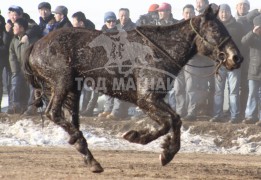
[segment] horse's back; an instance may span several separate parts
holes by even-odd
[[[60,42],[63,40],[68,40],[67,44],[68,43],[71,43],[77,41],[77,42],[87,40],[85,39],[89,37],[89,39],[94,36],[94,37],[99,35],[103,33],[102,32],[97,30],[92,30],[80,28],[62,28],[51,32],[47,35],[43,37],[35,43],[36,47],[38,45],[46,45],[44,46],[50,45],[55,42]]]
[[[103,33],[101,31],[84,29],[80,28],[61,28],[50,33],[39,40],[35,43],[30,55],[30,60],[32,63],[37,63],[37,61],[39,61],[47,63],[48,61],[52,62],[53,65],[55,61],[59,60],[60,61],[67,60],[73,57],[75,53],[74,51],[83,47],[87,47],[89,43],[90,42],[91,42],[93,37],[99,36],[99,35]]]

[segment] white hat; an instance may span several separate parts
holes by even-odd
[[[248,0],[237,0],[236,5],[242,3],[248,4],[250,7],[250,4]]]

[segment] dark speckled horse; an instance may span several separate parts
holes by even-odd
[[[135,104],[141,108],[150,118],[159,124],[159,128],[155,130],[151,130],[145,129],[141,131],[130,130],[123,135],[125,139],[131,142],[142,144],[146,144],[170,132],[162,144],[163,151],[160,156],[161,164],[165,165],[171,161],[180,148],[180,130],[182,123],[178,114],[174,111],[163,100],[167,92],[162,86],[156,90],[150,86],[146,86],[146,80],[153,78],[160,79],[165,84],[168,78],[172,78],[170,74],[177,75],[182,67],[197,53],[210,57],[220,65],[224,65],[229,70],[239,68],[243,59],[238,49],[232,40],[228,32],[222,24],[216,17],[217,13],[210,7],[203,14],[175,25],[164,27],[149,26],[139,27],[135,30],[123,33],[112,33],[104,34],[100,31],[93,31],[73,28],[56,30],[34,44],[28,51],[26,55],[27,59],[24,64],[25,74],[28,80],[40,93],[36,93],[37,100],[41,99],[44,94],[48,94],[48,105],[45,112],[47,117],[65,130],[70,136],[69,143],[75,146],[78,151],[84,156],[85,163],[90,167],[92,172],[102,172],[103,168],[95,159],[88,148],[87,142],[79,128],[79,102],[81,91],[78,87],[80,81],[76,81],[77,78],[85,78],[92,79],[94,84],[99,84],[99,78],[103,78],[104,88],[98,89],[103,93]],[[123,79],[123,83],[131,78],[135,88],[129,89],[114,89],[114,83],[115,78]],[[108,41],[112,47],[109,55],[104,44],[94,46],[94,40],[103,35],[113,41]],[[146,55],[140,56],[132,56],[136,51],[130,48],[133,46],[127,43],[134,44],[133,48],[141,47],[148,50]],[[71,115],[71,121],[66,120],[63,114],[63,107],[67,109]],[[132,53],[128,55],[123,55],[127,52]],[[127,77],[123,72],[128,71]],[[119,66],[124,69],[119,70]]]

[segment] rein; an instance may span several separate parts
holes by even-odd
[[[231,36],[225,38],[219,43],[221,44],[215,45],[209,42],[203,37],[198,32],[193,25],[192,20],[191,18],[190,20],[190,25],[194,33],[195,31],[197,37],[198,36],[203,42],[208,44],[209,45],[214,49],[218,49],[218,51],[220,47],[223,46],[224,43],[231,39]],[[223,61],[219,55],[217,61],[216,59],[217,64],[215,66],[215,70],[211,73],[207,75],[203,76],[199,76],[199,75],[193,73],[186,70],[189,74],[194,75],[200,77],[208,77],[214,75],[221,77],[220,76],[218,71],[222,64],[226,62],[227,59],[225,54],[224,52],[220,52],[220,55],[223,55],[225,57]],[[202,66],[198,66],[187,64],[186,65],[197,68],[203,68],[212,67],[215,65]]]
[[[203,68],[214,67],[214,65],[212,65],[200,66],[188,64],[185,65],[196,68]]]
[[[139,30],[136,28],[135,27],[136,32],[144,38],[149,42],[153,45],[151,46],[153,46],[165,56],[175,63],[178,67],[178,68],[182,69],[182,67],[178,64],[176,63],[175,59],[170,56],[169,53],[168,53],[163,49],[160,47],[150,39],[144,34]]]

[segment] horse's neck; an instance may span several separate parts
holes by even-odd
[[[184,66],[196,53],[195,45],[193,44],[195,36],[195,34],[192,30],[189,21],[185,21],[171,26],[163,27],[145,27],[144,30],[142,28],[141,30],[144,35],[145,35],[160,48],[162,49],[172,57],[172,59],[165,57],[163,57],[165,62],[166,61],[170,61],[170,63],[173,67],[171,68],[176,69],[180,69],[180,66]],[[174,60],[176,62],[171,62]]]

